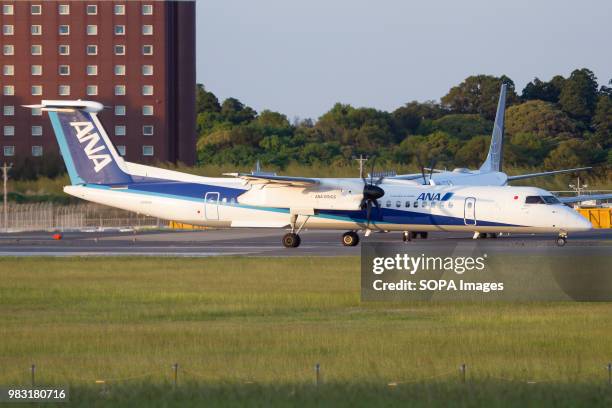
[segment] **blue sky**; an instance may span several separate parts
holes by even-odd
[[[586,0],[581,2],[565,0],[434,0],[424,1],[402,0],[197,0],[197,80],[222,99],[233,96],[259,111],[267,108],[285,113],[288,117],[317,118],[337,102],[392,110],[411,100],[437,100],[466,77],[473,74],[507,75],[513,79],[519,92],[535,75],[546,81],[556,74],[568,75],[575,68],[587,67],[593,70],[602,85],[612,78],[612,2],[608,0]]]

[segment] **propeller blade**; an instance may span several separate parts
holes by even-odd
[[[369,200],[367,202],[367,211],[366,215],[367,223],[367,228],[369,229],[370,224],[371,210],[372,206],[372,202],[373,201]]]

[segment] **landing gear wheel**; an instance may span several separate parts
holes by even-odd
[[[351,231],[344,233],[342,236],[342,242],[343,246],[354,246],[358,245],[359,241],[359,237],[357,233],[352,231]]]
[[[282,241],[283,245],[287,248],[295,248],[299,246],[301,242],[301,238],[297,234],[293,233],[288,233],[283,236]]]
[[[419,234],[422,240],[423,239],[427,239],[428,237],[428,232],[419,232]]]
[[[561,247],[565,246],[567,239],[565,236],[559,236],[556,240],[556,244]]]
[[[480,233],[479,236],[479,238],[483,239],[487,238],[487,233]]]

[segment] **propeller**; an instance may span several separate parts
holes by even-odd
[[[363,175],[362,179],[364,183],[363,196],[361,204],[361,208],[366,210],[367,228],[369,229],[370,224],[371,220],[371,214],[372,206],[376,207],[378,211],[380,211],[380,207],[377,200],[382,197],[385,193],[383,189],[378,185],[382,182],[384,175],[380,176],[375,182],[374,179],[374,159],[372,159],[372,163],[369,182]]]

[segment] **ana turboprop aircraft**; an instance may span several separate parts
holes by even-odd
[[[65,193],[93,202],[168,220],[213,227],[258,227],[291,229],[282,239],[284,247],[300,246],[300,233],[304,228],[343,230],[342,243],[346,246],[358,245],[358,231],[365,231],[366,237],[373,231],[403,231],[405,235],[410,231],[466,231],[479,233],[494,232],[558,232],[558,244],[565,244],[568,232],[591,230],[590,222],[563,204],[550,193],[539,188],[502,186],[424,186],[394,178],[308,178],[279,176],[262,173],[238,174],[221,178],[202,177],[124,161],[115,149],[97,116],[104,106],[98,102],[82,101],[43,100],[41,105],[32,106],[48,112],[72,185],[64,187]]]
[[[419,184],[434,185],[477,185],[500,186],[506,185],[510,181],[579,171],[591,169],[591,167],[585,167],[509,176],[502,169],[503,143],[506,95],[507,89],[507,84],[502,84],[500,90],[500,94],[492,133],[491,142],[487,157],[479,169],[473,170],[462,168],[457,168],[451,171],[436,170],[432,168],[426,169],[422,169],[422,173],[399,175],[392,178],[396,179],[417,181]],[[430,174],[426,174],[424,170],[428,170]]]

